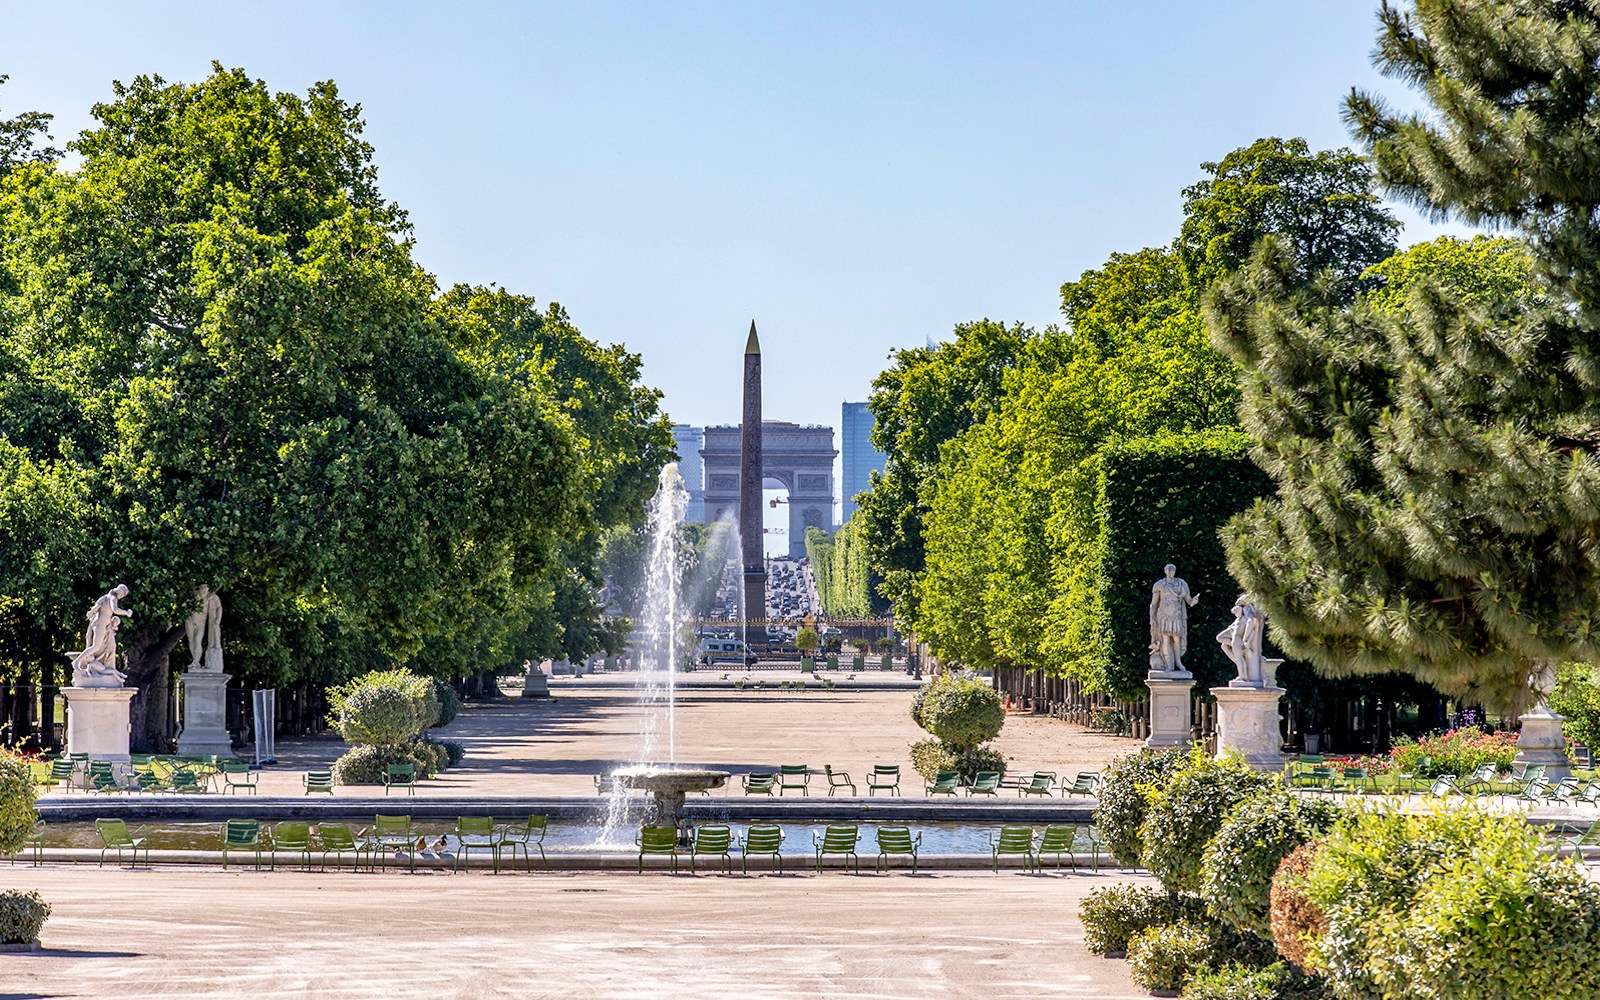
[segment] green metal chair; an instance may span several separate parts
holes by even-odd
[[[489,817],[458,817],[454,833],[458,842],[457,867],[464,870],[468,867],[470,852],[474,848],[490,850],[492,859],[492,872],[498,873],[500,853],[500,840],[493,819]]]
[[[1075,850],[1077,838],[1077,827],[1069,825],[1049,825],[1042,832],[1034,855],[1040,860],[1049,853],[1056,856],[1058,871],[1062,866],[1063,856],[1076,872]]]
[[[921,832],[912,834],[908,827],[902,826],[877,827],[876,836],[878,851],[877,868],[880,873],[886,871],[889,858],[893,856],[909,856],[911,860],[911,870],[914,875],[917,871]]]
[[[14,865],[19,857],[25,852],[30,853],[33,866],[37,867],[42,865],[44,841],[47,828],[45,820],[36,820],[31,831],[27,836],[23,844],[22,848],[10,855],[10,863]]]
[[[256,820],[246,819],[227,819],[222,827],[222,849],[223,869],[227,868],[229,852],[251,852],[254,857],[255,869],[259,870],[262,850],[260,823]]]
[[[275,870],[276,854],[281,852],[292,855],[297,854],[301,856],[303,867],[308,871],[311,866],[311,836],[309,823],[301,821],[286,821],[278,823],[272,828],[271,841],[268,854],[270,869]]]
[[[825,765],[824,770],[828,783],[828,793],[831,797],[839,789],[848,788],[850,796],[855,796],[857,792],[855,783],[846,772],[834,770],[830,765]]]
[[[1547,788],[1544,794],[1545,804],[1562,806],[1571,804],[1576,801],[1580,788],[1580,779],[1572,775],[1567,775],[1554,785]]]
[[[414,795],[416,780],[416,769],[414,764],[387,764],[381,777],[386,796],[395,788],[404,788],[408,795]]]
[[[813,830],[814,849],[816,856],[817,872],[821,873],[823,860],[826,855],[833,854],[845,856],[854,861],[855,872],[859,875],[859,858],[855,852],[859,839],[859,831],[856,825],[838,824],[840,825],[828,825],[820,836]]]
[[[97,819],[94,824],[103,844],[99,864],[102,868],[107,851],[116,850],[118,863],[121,864],[124,850],[129,852],[131,866],[137,867],[140,851],[144,850],[146,866],[150,863],[148,848],[140,827],[130,832],[122,819]]]
[[[531,871],[531,859],[530,848],[536,849],[540,852],[542,864],[548,869],[549,865],[542,843],[548,829],[548,815],[530,815],[523,825],[505,825],[498,830],[500,849],[509,854],[513,865],[516,851],[520,850],[524,856],[526,869]]]
[[[1560,843],[1570,849],[1575,860],[1586,865],[1592,861],[1584,852],[1586,848],[1600,848],[1600,819],[1585,826],[1563,826]]]
[[[1078,796],[1092,798],[1097,797],[1097,790],[1100,777],[1099,772],[1078,772],[1075,777],[1071,786],[1067,786],[1063,775],[1061,795],[1064,797],[1069,796]]]
[[[1483,797],[1498,794],[1499,790],[1497,783],[1498,772],[1496,764],[1491,764],[1481,765],[1474,769],[1468,777],[1460,783],[1460,789],[1463,793],[1478,797]]]
[[[316,833],[323,855],[323,867],[325,871],[327,856],[332,854],[336,860],[348,854],[353,856],[355,869],[359,871],[362,854],[367,852],[368,848],[364,842],[358,841],[347,825],[343,824],[323,823],[318,825]]]
[[[1339,770],[1336,780],[1336,791],[1360,794],[1376,790],[1375,777],[1364,767],[1346,767]]]
[[[51,762],[48,775],[42,783],[51,786],[62,786],[70,793],[74,785],[74,778],[76,770],[76,764],[71,759],[58,759]]]
[[[991,835],[992,857],[993,870],[998,873],[1001,856],[1021,856],[1024,860],[1025,870],[1039,871],[1038,861],[1034,848],[1034,834],[1031,827],[1007,825],[1000,829],[998,837]]]
[[[111,761],[88,761],[86,786],[97,792],[121,792],[126,791],[126,787],[118,780]]]
[[[304,786],[306,795],[321,793],[330,795],[334,795],[334,780],[331,770],[313,770],[307,772],[303,777]]]
[[[1027,783],[1018,785],[1019,797],[1035,795],[1051,796],[1057,781],[1057,776],[1055,772],[1039,771],[1034,773]]]
[[[997,795],[1001,777],[1000,772],[987,771],[976,774],[967,789],[967,795],[970,797],[974,795]]]
[[[930,796],[942,794],[955,796],[960,782],[960,776],[958,772],[950,771],[939,771],[932,782],[925,784],[925,795]]]
[[[223,788],[226,793],[236,793],[242,789],[253,795],[257,793],[257,774],[251,771],[249,765],[241,761],[221,761],[219,769],[223,782]]]
[[[781,847],[784,837],[783,831],[776,825],[762,824],[750,826],[741,840],[742,870],[748,874],[748,860],[751,855],[765,855],[773,858],[776,870],[781,874],[783,870]]]
[[[1446,798],[1465,794],[1462,790],[1455,775],[1441,775],[1434,778],[1426,793],[1429,797],[1438,798]]]
[[[1541,804],[1546,797],[1551,784],[1542,774],[1526,781],[1513,798],[1513,801],[1525,801],[1531,804]]]
[[[1407,792],[1417,792],[1427,780],[1427,773],[1432,767],[1430,758],[1422,757],[1411,771],[1400,771],[1395,774],[1397,791],[1401,782],[1405,783]]]
[[[383,854],[381,863],[386,868],[388,852],[392,850],[396,855],[396,860],[406,860],[410,871],[415,871],[415,859],[418,852],[409,815],[393,815],[377,814],[370,838],[374,846],[373,854],[375,858]]]
[[[643,826],[635,840],[639,848],[637,872],[642,873],[644,860],[647,855],[671,857],[672,872],[677,872],[678,851],[677,842],[677,831],[675,827]]]
[[[744,793],[748,795],[772,795],[776,787],[776,776],[770,772],[750,772],[743,777],[742,782]]]
[[[873,766],[873,771],[868,780],[869,795],[875,795],[878,790],[888,791],[895,795],[899,796],[900,769],[899,765],[880,765]]]
[[[810,774],[808,765],[803,764],[791,765],[780,765],[778,791],[781,796],[789,790],[799,790],[805,797],[809,795],[809,787]]]
[[[729,874],[731,867],[731,858],[730,851],[733,845],[733,834],[727,825],[705,825],[696,828],[688,854],[692,873],[697,873],[696,860],[697,856],[721,857],[724,874]]]
[[[207,788],[199,779],[195,772],[185,767],[178,766],[173,769],[169,781],[169,791],[176,793],[187,793],[198,794],[207,792]]]

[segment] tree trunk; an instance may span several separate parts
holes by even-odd
[[[124,649],[122,668],[127,677],[125,686],[140,688],[140,694],[131,705],[131,749],[136,752],[168,752],[171,748],[165,745],[170,727],[169,708],[170,673],[168,657],[185,631],[178,625],[159,630],[139,629]]]

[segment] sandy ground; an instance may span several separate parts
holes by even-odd
[[[907,779],[901,786],[905,794],[921,798],[923,789],[910,768],[909,744],[927,736],[909,718],[912,689],[890,691],[810,690],[798,695],[771,690],[783,676],[772,676],[767,691],[683,691],[678,694],[675,734],[677,762],[728,769],[737,773],[789,763],[806,763],[819,773],[825,763],[848,772],[863,785],[874,764],[900,764]],[[653,722],[634,690],[591,687],[563,678],[550,701],[514,697],[464,705],[457,719],[439,734],[464,743],[468,754],[460,765],[418,786],[417,795],[480,796],[593,795],[593,775],[639,758],[642,731]],[[1013,713],[994,744],[1005,754],[1012,775],[1047,770],[1068,774],[1099,769],[1113,757],[1136,750],[1137,741],[1087,732],[1081,727],[1046,717]],[[279,742],[278,763],[259,772],[259,793],[266,795],[302,795],[304,771],[328,765],[348,748],[336,738]],[[369,788],[338,789],[336,794],[371,795]],[[719,794],[743,795],[736,779]],[[656,719],[659,743],[665,745],[665,724]]]
[[[38,887],[54,907],[37,954],[0,956],[0,997],[234,998],[238,997],[441,998],[517,997],[646,998],[924,998],[1146,997],[1128,980],[1125,964],[1086,953],[1076,907],[1085,892],[1115,880],[1148,881],[1120,874],[761,875],[748,877],[647,875],[243,872],[188,868],[136,870],[51,866],[40,869],[0,867],[0,885]]]

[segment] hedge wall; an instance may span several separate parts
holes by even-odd
[[[808,528],[805,540],[807,555],[811,563],[824,613],[836,617],[875,617],[887,612],[887,601],[877,593],[878,578],[868,565],[868,553],[859,533],[856,520],[852,519],[831,536],[819,528]]]
[[[1248,458],[1249,439],[1239,431],[1214,431],[1185,435],[1163,435],[1107,445],[1080,467],[1075,489],[1064,490],[1054,526],[1068,555],[1057,574],[1057,598],[1051,605],[1052,629],[1064,672],[1128,699],[1146,695],[1151,589],[1169,561],[1201,600],[1190,612],[1189,650],[1184,660],[1201,690],[1225,681],[1235,672],[1213,637],[1231,621],[1230,609],[1240,589],[1228,573],[1218,530],[1226,520],[1272,489],[1271,481]]]

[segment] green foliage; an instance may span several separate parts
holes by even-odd
[[[1600,201],[1583,166],[1599,147],[1586,107],[1600,88],[1593,52],[1600,14],[1584,6],[1422,0],[1384,9],[1376,59],[1382,71],[1416,85],[1433,108],[1418,115],[1396,113],[1378,98],[1353,93],[1345,112],[1390,192],[1443,216],[1519,230],[1527,242],[1531,274],[1519,282],[1515,257],[1459,243],[1408,263],[1406,295],[1349,303],[1328,289],[1296,287],[1301,266],[1294,249],[1267,240],[1249,268],[1217,289],[1207,308],[1214,341],[1244,370],[1241,418],[1258,445],[1253,455],[1277,484],[1277,499],[1260,503],[1228,528],[1229,568],[1263,604],[1279,647],[1333,675],[1405,672],[1498,712],[1526,706],[1528,675],[1548,662],[1600,660],[1600,565],[1587,556],[1600,542],[1600,465],[1589,429],[1600,425],[1600,356],[1595,347],[1600,294]]]
[[[440,708],[432,680],[403,671],[374,671],[329,691],[330,721],[343,739],[355,746],[393,747],[412,739],[436,723]]]
[[[1233,964],[1214,971],[1203,971],[1191,977],[1183,988],[1182,1000],[1335,1000],[1325,980],[1306,975],[1283,961],[1263,968],[1255,968],[1248,965]]]
[[[919,725],[955,752],[970,750],[998,735],[1005,721],[1004,710],[998,694],[986,683],[975,677],[946,672],[941,674],[925,687],[925,694],[913,705],[914,717]]]
[[[887,601],[878,593],[879,575],[872,569],[860,525],[853,518],[831,536],[821,528],[808,528],[806,534],[806,551],[814,573],[823,611],[833,617],[876,617],[887,611]]]
[[[1084,928],[1085,946],[1092,952],[1104,954],[1126,951],[1131,937],[1147,928],[1175,923],[1181,920],[1203,920],[1206,912],[1204,902],[1195,896],[1177,894],[1130,884],[1118,884],[1095,889],[1087,894],[1080,905],[1079,916]]]
[[[1150,795],[1146,814],[1140,829],[1141,857],[1145,867],[1171,891],[1198,892],[1202,883],[1202,864],[1206,849],[1236,805],[1271,786],[1273,780],[1250,769],[1241,758],[1231,754],[1220,759],[1209,757],[1202,748],[1195,748],[1187,761]]]
[[[1595,684],[1595,668],[1588,664],[1568,664],[1561,669],[1558,676],[1558,686],[1549,699],[1549,705],[1554,712],[1565,717],[1563,728],[1565,735],[1600,753],[1600,685]]]
[[[1117,759],[1105,771],[1098,792],[1094,815],[1095,826],[1109,853],[1122,865],[1135,866],[1141,863],[1143,847],[1140,831],[1146,817],[1150,798],[1189,760],[1189,752],[1175,748],[1164,750],[1142,750],[1130,756]]]
[[[803,627],[797,631],[794,641],[795,648],[804,655],[808,656],[820,646],[820,638],[817,631],[810,627]]]
[[[1161,578],[1164,565],[1172,562],[1202,600],[1189,612],[1192,637],[1214,636],[1231,621],[1230,608],[1236,592],[1217,531],[1233,515],[1270,490],[1270,481],[1247,459],[1248,439],[1233,430],[1140,439],[1107,446],[1082,466],[1077,488],[1062,495],[1062,536],[1072,540],[1065,550],[1070,556],[1057,569],[1058,592],[1048,607],[1051,636],[1047,643],[1067,673],[1124,698],[1143,697],[1150,642],[1148,625],[1152,583]],[[1201,687],[1224,683],[1235,671],[1214,641],[1192,642],[1183,660]]]
[[[459,711],[460,699],[453,684],[439,677],[431,678],[434,697],[438,707],[436,717],[430,728],[441,728],[453,721]]]
[[[429,777],[437,773],[447,756],[443,748],[420,741],[411,741],[395,746],[358,745],[336,759],[331,767],[335,782],[340,785],[381,784],[387,766],[394,764],[409,764],[415,767],[418,778]]]
[[[1192,977],[1204,972],[1233,965],[1261,968],[1271,964],[1276,957],[1269,945],[1254,936],[1240,934],[1212,921],[1187,918],[1171,923],[1150,926],[1132,935],[1127,946],[1129,974],[1135,983],[1148,990],[1182,990]]]
[[[1430,777],[1449,774],[1464,777],[1484,764],[1494,764],[1500,772],[1510,772],[1517,750],[1517,735],[1512,732],[1489,733],[1477,728],[1469,727],[1419,738],[1399,737],[1391,750],[1391,758],[1399,771]]]
[[[20,851],[34,830],[38,817],[35,807],[36,793],[30,768],[26,760],[0,748],[0,856]]]
[[[465,756],[465,747],[460,741],[438,738],[429,733],[421,737],[421,742],[432,747],[436,747],[443,752],[443,761],[438,769],[441,770],[458,765]]]
[[[10,169],[30,164],[45,165],[52,163],[60,158],[61,150],[37,145],[39,137],[53,138],[46,133],[53,116],[42,112],[25,112],[10,119],[0,118],[0,178]],[[7,82],[8,76],[0,73],[0,86]]]
[[[962,749],[957,749],[936,739],[925,739],[912,742],[909,749],[910,758],[916,771],[930,782],[940,772],[956,772],[966,781],[970,782],[977,773],[984,772],[994,772],[1004,775],[1007,771],[1005,757],[998,751],[986,746],[978,746]]]
[[[18,890],[6,890],[0,893],[0,944],[24,944],[38,940],[40,931],[51,911],[51,906],[36,892],[22,892]]]
[[[1535,263],[1525,242],[1520,239],[1479,235],[1467,241],[1447,235],[1406,248],[1369,268],[1363,276],[1368,285],[1365,302],[1381,312],[1397,316],[1405,315],[1411,295],[1434,285],[1446,290],[1454,299],[1482,307],[1510,306],[1520,311],[1544,303],[1544,295],[1535,278]]]
[[[1298,797],[1278,785],[1240,802],[1231,810],[1203,851],[1199,890],[1211,913],[1231,926],[1271,939],[1271,883],[1283,859],[1295,848],[1326,831],[1337,817],[1338,807],[1332,803]]]
[[[1327,929],[1314,948],[1338,996],[1354,998],[1401,996],[1418,1000],[1484,1000],[1514,996],[1572,1000],[1600,995],[1600,889],[1568,860],[1552,857],[1544,848],[1540,834],[1523,819],[1470,808],[1440,809],[1428,814],[1410,815],[1371,810],[1348,814],[1317,847],[1307,877],[1307,894],[1327,914]]]

